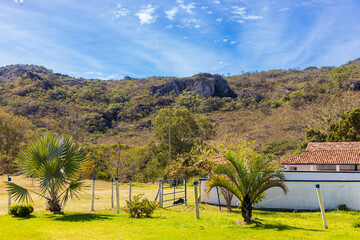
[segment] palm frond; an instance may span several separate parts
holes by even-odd
[[[220,175],[216,176],[213,176],[210,181],[207,188],[207,195],[213,187],[220,187],[228,190],[232,193],[233,193],[241,202],[243,198],[242,194],[237,187],[231,180],[226,178],[226,177]]]
[[[78,195],[80,194],[80,190],[83,184],[83,182],[78,180],[74,180],[70,182],[69,181],[68,188],[64,189],[66,190],[58,197],[62,197],[62,204],[65,205],[69,198],[70,198],[74,197],[79,198]]]
[[[6,186],[7,191],[8,191],[13,199],[18,202],[25,203],[31,202],[32,203],[33,201],[30,195],[28,190],[18,185],[11,182],[4,182],[4,183]]]

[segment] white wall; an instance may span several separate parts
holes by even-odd
[[[285,195],[280,188],[273,188],[266,191],[267,196],[265,200],[256,205],[255,208],[280,209],[291,209],[314,210],[319,209],[319,206],[316,193],[315,184],[320,184],[321,193],[323,198],[325,209],[335,209],[342,204],[346,204],[348,208],[355,210],[360,210],[360,177],[360,173],[319,173],[317,174],[313,172],[298,174],[294,172],[288,172],[284,174],[290,180],[285,182],[289,190],[287,194]],[[209,195],[205,195],[206,187],[206,181],[203,181],[201,185],[201,201],[212,204],[218,204],[218,200],[215,188],[211,190]],[[236,198],[233,198],[232,203],[233,206],[238,206]],[[222,205],[227,205],[222,195],[220,199]],[[302,177],[304,181],[299,181]]]

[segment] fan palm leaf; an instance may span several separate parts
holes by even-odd
[[[45,134],[26,148],[20,156],[20,169],[24,176],[40,180],[39,181],[40,192],[35,194],[47,199],[51,209],[58,211],[61,207],[61,202],[64,206],[70,197],[78,196],[81,185],[79,171],[82,163],[88,156],[82,148],[72,143],[70,138],[48,134]],[[15,200],[25,202],[32,201],[29,192],[30,191],[15,184],[7,184],[7,189]]]

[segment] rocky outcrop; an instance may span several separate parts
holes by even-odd
[[[350,88],[355,91],[360,91],[360,81],[356,81],[350,84]]]
[[[214,96],[221,97],[227,97],[236,98],[237,96],[231,89],[228,85],[227,81],[223,77],[219,75],[215,75],[204,73],[194,75],[194,76],[190,78],[176,79],[162,85],[158,86],[152,86],[150,89],[151,94],[154,95],[158,94],[162,96],[167,95],[173,92],[179,96],[185,89],[191,90],[189,91],[194,91],[202,95],[216,97]]]

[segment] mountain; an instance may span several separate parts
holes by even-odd
[[[228,134],[238,134],[247,139],[256,141],[255,145],[260,149],[280,149],[278,156],[284,156],[296,147],[305,138],[305,129],[315,127],[319,129],[326,128],[329,121],[336,121],[344,112],[360,105],[359,83],[360,79],[360,60],[356,59],[338,67],[309,67],[303,70],[274,70],[263,72],[250,72],[228,77],[203,73],[186,78],[162,77],[152,77],[140,79],[127,78],[122,80],[99,80],[79,79],[56,73],[46,68],[33,65],[9,65],[0,68],[0,106],[8,111],[27,117],[40,132],[44,129],[75,135],[83,141],[91,143],[114,143],[119,136],[124,143],[140,145],[145,145],[152,139],[151,128],[153,119],[161,108],[187,107],[193,113],[205,115],[217,124],[217,140]]]

